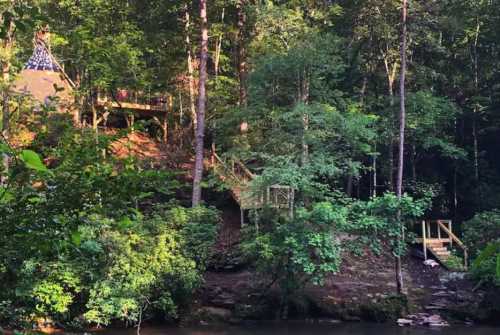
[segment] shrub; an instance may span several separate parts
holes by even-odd
[[[471,268],[471,272],[475,278],[484,282],[500,285],[500,210],[494,210],[477,214],[470,220],[465,223],[464,239],[471,251],[474,258]]]

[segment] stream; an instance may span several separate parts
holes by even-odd
[[[430,334],[449,335],[500,335],[500,328],[481,326],[454,326],[436,329],[426,328],[405,328],[390,324],[362,323],[345,323],[326,325],[311,324],[300,322],[291,322],[287,323],[258,323],[241,326],[207,326],[188,328],[158,327],[146,327],[141,330],[140,335],[426,335]],[[95,335],[136,335],[136,329],[122,329],[118,330],[108,329],[102,331],[96,332]]]

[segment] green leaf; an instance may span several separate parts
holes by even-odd
[[[80,232],[76,231],[71,234],[71,240],[74,245],[79,246],[81,245],[81,241],[82,237]]]
[[[8,145],[4,143],[0,143],[0,153],[9,153],[11,151]]]
[[[1,204],[5,204],[8,203],[14,199],[14,194],[7,189],[2,187],[0,187],[0,202]]]
[[[30,169],[42,172],[47,172],[48,170],[47,168],[42,161],[40,157],[36,152],[29,150],[23,150],[20,155],[20,159],[24,162],[26,167]]]
[[[134,225],[134,221],[133,221],[128,217],[123,217],[118,223],[118,225],[119,229],[124,230],[125,230],[133,226]]]
[[[486,246],[486,247],[475,260],[473,263],[473,268],[477,268],[478,267],[487,259],[494,255],[500,247],[500,243],[491,243]]]

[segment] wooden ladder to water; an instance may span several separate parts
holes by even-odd
[[[422,221],[422,238],[417,238],[416,243],[422,243],[425,261],[428,259],[428,251],[446,267],[446,261],[451,257],[451,248],[455,245],[459,247],[463,251],[464,261],[464,269],[467,270],[468,266],[468,252],[467,248],[464,244],[452,231],[452,220],[447,220],[425,221]],[[433,227],[437,227],[435,231],[433,231]],[[432,234],[435,232],[436,235]]]

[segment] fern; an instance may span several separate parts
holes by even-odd
[[[492,257],[498,252],[500,251],[500,242],[495,242],[497,243],[491,243],[486,246],[486,247],[475,260],[473,263],[473,268],[477,268],[486,260]],[[497,275],[499,269],[497,265]]]

